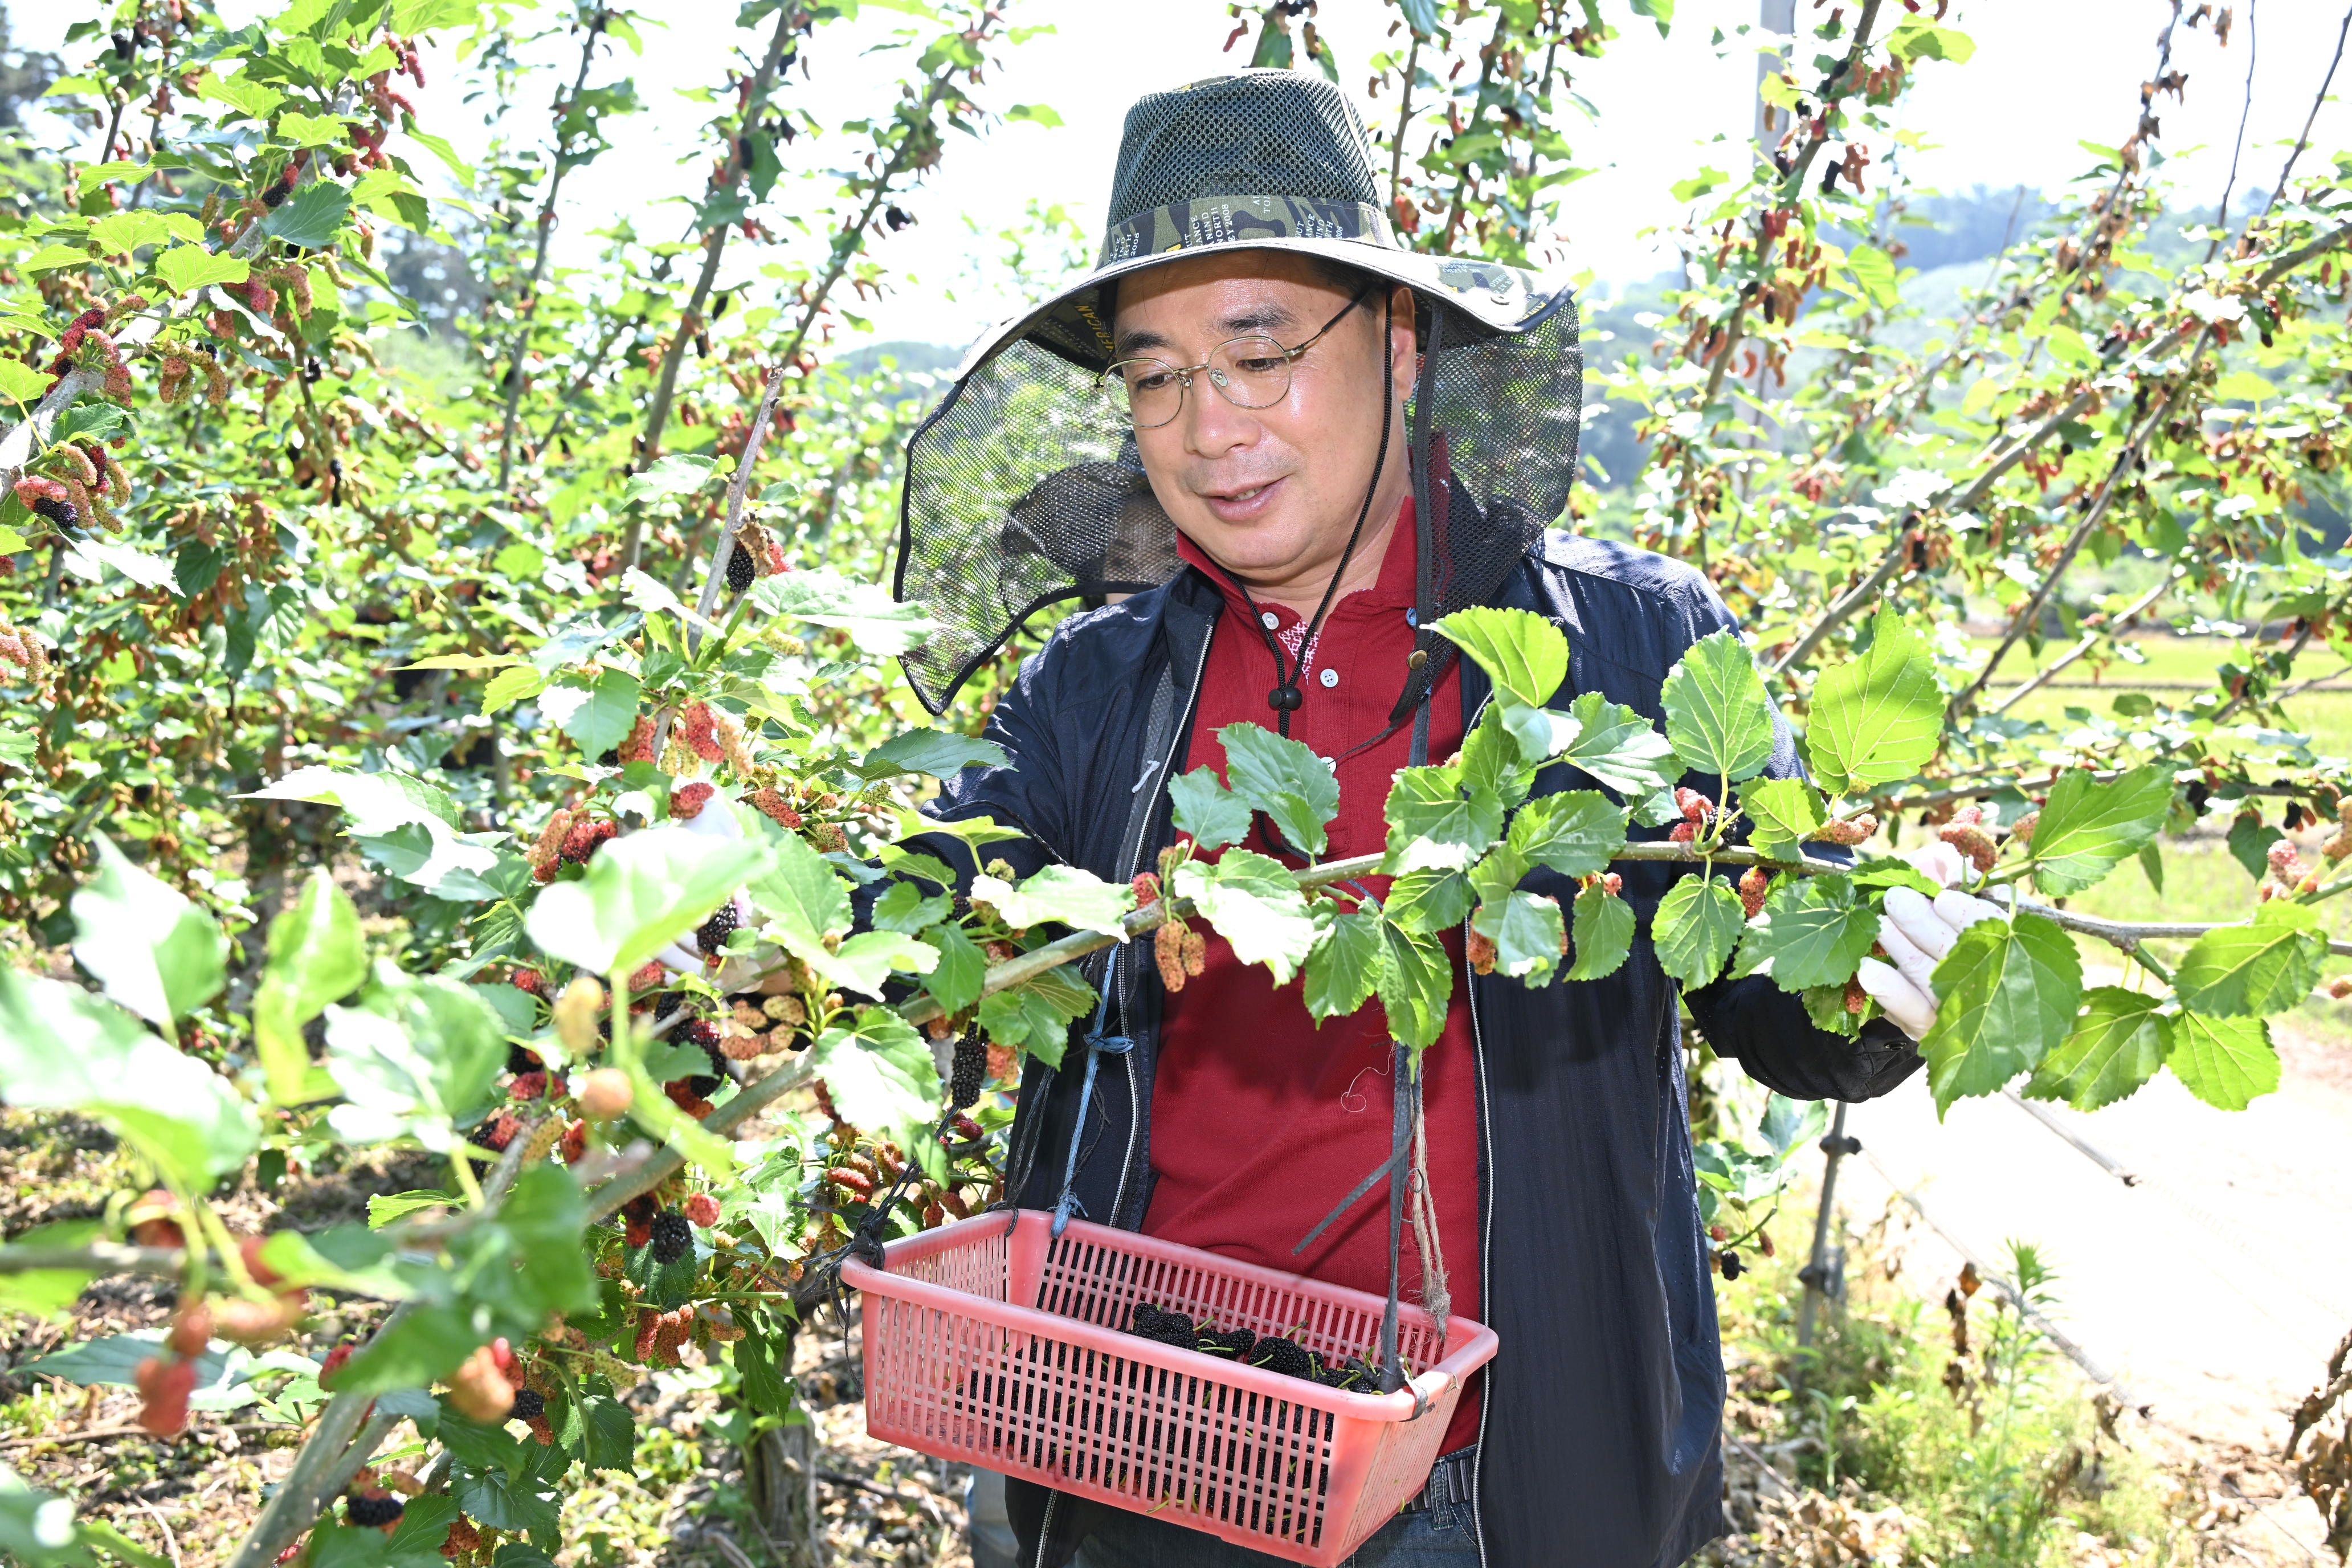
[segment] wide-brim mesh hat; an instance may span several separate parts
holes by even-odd
[[[1148,591],[1181,571],[1173,524],[1151,491],[1127,416],[1100,382],[1114,356],[1107,290],[1124,276],[1180,257],[1270,248],[1317,257],[1412,288],[1424,306],[1423,362],[1406,413],[1420,540],[1419,626],[1486,598],[1565,507],[1577,466],[1582,374],[1572,293],[1517,267],[1412,251],[1399,243],[1385,209],[1371,145],[1354,107],[1333,83],[1288,70],[1252,69],[1143,97],[1129,112],[1114,178],[1106,237],[1096,267],[1045,301],[982,335],[960,367],[953,385],[908,439],[895,595],[926,605],[938,628],[903,660],[912,688],[934,715],[1031,614],[1066,599]],[[1400,714],[1442,675],[1449,647],[1423,632],[1433,657],[1398,703]]]

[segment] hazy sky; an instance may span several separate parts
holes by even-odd
[[[1010,0],[1011,22],[1055,29],[1008,51],[978,96],[991,108],[1047,103],[1065,125],[1004,124],[979,144],[956,135],[937,177],[900,204],[920,222],[884,242],[884,261],[914,279],[884,301],[861,306],[881,336],[965,342],[1010,300],[944,297],[973,248],[963,214],[999,227],[1032,199],[1069,203],[1091,231],[1098,222],[1126,105],[1139,93],[1246,63],[1219,49],[1232,25],[1218,0]],[[1931,145],[1910,157],[1919,177],[1942,185],[2053,186],[2090,163],[2078,140],[2112,145],[2127,135],[2169,0],[1962,0],[1949,19],[1977,39],[1977,57],[1964,67],[1923,61],[1906,119]],[[1644,277],[1670,259],[1642,230],[1678,217],[1666,186],[1706,163],[1728,169],[1736,150],[1708,143],[1748,133],[1755,67],[1744,40],[1712,46],[1711,31],[1755,20],[1759,0],[1682,0],[1669,40],[1641,18],[1575,81],[1599,118],[1566,127],[1579,162],[1599,171],[1569,189],[1566,230],[1570,263],[1604,279]],[[2236,0],[2237,25],[2226,51],[2207,28],[2178,35],[2174,64],[2189,77],[2185,105],[2161,98],[2162,148],[2185,199],[2210,203],[2226,177],[2252,62],[2252,104],[2239,186],[2267,187],[2303,122],[2338,38],[2339,0]],[[722,81],[735,0],[639,0],[668,24],[646,28],[642,58],[616,47],[590,79],[634,74],[647,110],[621,128],[616,147],[566,186],[559,258],[614,216],[634,212],[645,235],[667,235],[682,223],[683,209],[645,210],[657,197],[700,188],[709,155],[695,146],[708,110],[677,91]],[[821,28],[810,52],[814,79],[793,78],[788,97],[830,125],[871,111],[904,66],[903,51],[874,50],[911,19],[871,4],[858,20]],[[1343,83],[1360,96],[1391,12],[1370,0],[1322,0],[1320,25],[1336,47]],[[430,63],[422,119],[470,154],[485,143],[479,106],[462,104],[447,58]],[[52,47],[80,6],[13,7],[20,46]],[[2322,109],[2305,169],[2352,140],[2352,116],[2335,101]],[[805,167],[842,155],[846,137],[801,140]],[[511,116],[517,128],[543,119],[550,73]],[[577,46],[558,36],[538,51],[570,77]],[[1798,0],[1800,18],[1814,13],[1817,0]],[[772,258],[739,247],[745,265]],[[2352,93],[2352,66],[2336,84]]]

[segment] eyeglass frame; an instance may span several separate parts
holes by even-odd
[[[1137,430],[1164,428],[1181,416],[1185,393],[1192,387],[1193,376],[1211,368],[1216,353],[1234,343],[1254,340],[1265,341],[1281,350],[1286,371],[1294,370],[1299,358],[1347,318],[1385,279],[1376,277],[1368,279],[1342,308],[1312,335],[1293,348],[1265,332],[1243,333],[1213,346],[1210,358],[1192,366],[1177,367],[1152,356],[1133,356],[1114,362],[1097,374],[1097,390],[1108,393],[1113,374],[1126,363],[1147,363],[1161,364],[1179,380],[1177,406],[1167,418],[1148,426],[1134,424],[1131,392],[1127,409],[1129,423]],[[1237,408],[1250,409],[1253,405],[1237,403],[1223,385],[1217,385],[1218,395]],[[1279,398],[1254,407],[1272,407]]]

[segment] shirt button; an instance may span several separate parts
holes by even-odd
[[[1336,688],[1339,680],[1339,677],[1336,668],[1328,666],[1320,671],[1318,678],[1321,685],[1327,689]]]
[[[1273,612],[1267,611],[1262,613],[1260,617],[1262,625],[1268,630],[1277,629],[1279,623],[1278,616]]]

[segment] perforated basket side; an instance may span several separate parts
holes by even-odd
[[[958,1458],[1181,1523],[1302,1564],[1335,1564],[1383,1522],[1424,1478],[1468,1367],[1491,1355],[1492,1333],[1458,1319],[1454,1330],[1474,1341],[1419,1420],[1410,1420],[1410,1397],[1339,1392],[1142,1341],[1119,1331],[1137,1299],[1269,1332],[1290,1331],[1329,1355],[1359,1354],[1378,1332],[1377,1299],[1081,1222],[1054,1242],[1048,1215],[1022,1214],[1008,1246],[1001,1216],[988,1215],[891,1246],[885,1272],[852,1265],[844,1279],[865,1291],[868,1432],[877,1437],[943,1458]],[[1408,1316],[1408,1357],[1433,1356],[1440,1342],[1428,1321]]]

